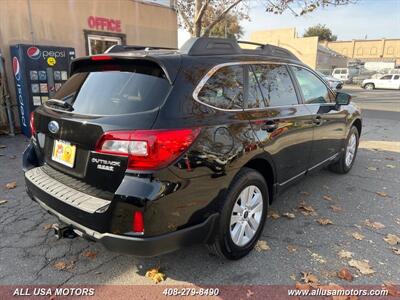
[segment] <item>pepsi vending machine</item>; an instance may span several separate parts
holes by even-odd
[[[60,47],[18,44],[10,46],[13,70],[15,78],[15,84],[17,101],[19,112],[21,128],[23,134],[29,137],[31,136],[29,123],[30,117],[30,113],[38,106],[42,104],[54,95],[54,94],[69,77],[69,67],[71,60],[75,58],[75,52],[74,48],[66,47]]]

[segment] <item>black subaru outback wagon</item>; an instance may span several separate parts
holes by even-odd
[[[31,115],[31,141],[23,156],[23,166],[29,196],[64,224],[55,227],[58,237],[74,237],[78,235],[100,242],[110,250],[142,256],[154,256],[196,243],[206,243],[213,252],[229,259],[239,259],[251,251],[261,234],[269,205],[284,188],[311,172],[325,166],[338,173],[348,173],[354,162],[362,127],[360,111],[350,103],[350,95],[332,91],[324,80],[287,50],[269,45],[260,45],[254,50],[242,49],[236,41],[224,39],[199,38],[190,40],[179,50],[151,50],[114,52],[76,59],[71,66],[71,77],[55,95]]]

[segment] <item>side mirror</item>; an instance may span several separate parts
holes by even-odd
[[[351,99],[351,95],[348,94],[343,92],[337,92],[336,94],[336,98],[335,100],[337,105],[347,105],[349,104]]]

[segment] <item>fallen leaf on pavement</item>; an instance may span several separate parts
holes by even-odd
[[[6,146],[4,145],[0,145],[0,149],[6,148]]]
[[[310,196],[310,193],[306,191],[301,191],[300,194],[306,196]]]
[[[400,255],[400,248],[393,247],[391,248],[394,253],[398,255]]]
[[[153,280],[156,284],[160,282],[165,280],[165,274],[159,272],[159,268],[155,268],[148,270],[145,275],[145,277],[147,277]]]
[[[388,195],[388,194],[384,192],[379,191],[377,192],[376,193],[376,194],[382,197],[387,197]]]
[[[338,254],[339,257],[344,259],[348,259],[352,258],[352,255],[355,254],[349,251],[345,250],[343,250],[343,249],[339,251]]]
[[[399,243],[400,243],[400,239],[397,235],[393,234],[387,234],[386,237],[383,238],[387,243],[393,246]]]
[[[289,245],[286,247],[289,252],[296,252],[297,250],[297,248],[293,245]]]
[[[58,269],[59,270],[65,270],[72,269],[74,266],[75,262],[72,260],[70,261],[60,261],[54,264],[54,268]]]
[[[375,273],[375,272],[368,263],[369,262],[357,260],[351,259],[348,263],[350,266],[355,268],[359,270],[361,274],[368,275]]]
[[[391,296],[400,296],[400,290],[398,289],[397,288],[395,284],[391,282],[384,282],[384,286],[387,291],[388,289],[388,294]]]
[[[353,233],[352,234],[353,238],[357,240],[362,240],[366,237],[360,233],[356,232],[355,232]]]
[[[308,284],[303,284],[299,282],[296,282],[295,288],[299,290],[310,290],[310,285]]]
[[[92,259],[96,258],[97,254],[97,252],[88,250],[86,251],[83,253],[82,252],[82,256],[87,257]]]
[[[276,219],[280,218],[280,216],[277,212],[270,210],[268,214],[268,216],[274,219]]]
[[[295,217],[296,216],[292,213],[288,212],[284,213],[283,212],[282,216],[287,217],[289,219],[294,219]]]
[[[340,206],[332,205],[329,207],[335,212],[342,212],[343,210]]]
[[[44,225],[43,226],[44,231],[45,230],[49,230],[52,229],[55,224],[46,224]]]
[[[302,275],[301,280],[305,283],[318,283],[319,281],[317,277],[313,274],[309,272],[301,272]]]
[[[388,165],[385,165],[385,167],[394,169],[395,168],[397,167],[395,166],[390,164],[386,164]]]
[[[346,268],[342,268],[337,274],[338,277],[345,280],[350,281],[354,280],[353,279],[353,277],[350,271]]]
[[[333,224],[333,223],[330,219],[326,218],[322,218],[315,220],[321,225],[326,225]]]
[[[377,222],[373,222],[368,219],[367,219],[363,222],[363,226],[364,225],[371,228],[379,230],[378,229],[386,228],[384,227],[386,226],[381,223]]]
[[[271,249],[269,245],[268,245],[266,241],[262,240],[259,240],[255,246],[255,250],[259,252],[263,251],[267,251]]]
[[[0,205],[6,204],[8,201],[9,200],[0,200]]]
[[[298,207],[302,214],[307,216],[312,215],[316,215],[315,211],[313,207],[309,205],[305,205],[307,204],[303,201],[301,202],[300,203],[299,207]]]
[[[367,167],[368,170],[373,171],[377,171],[378,169],[378,168],[370,166],[371,167]]]
[[[332,196],[328,195],[324,195],[323,198],[325,200],[329,201],[333,201],[333,200]]]
[[[392,157],[388,157],[384,159],[387,159],[385,160],[393,161],[396,159]]]
[[[314,260],[322,264],[325,264],[326,262],[326,260],[320,255],[316,253],[312,253],[311,256]]]
[[[12,159],[16,159],[16,155],[11,155],[10,158]]]
[[[12,189],[16,188],[17,184],[16,182],[11,182],[6,184],[6,189]]]
[[[253,292],[249,289],[248,288],[246,295],[247,298],[252,297],[254,294],[254,292]]]
[[[295,274],[291,274],[289,277],[293,280],[296,281],[296,275]]]

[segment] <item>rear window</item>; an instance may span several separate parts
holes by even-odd
[[[135,113],[151,110],[161,105],[168,93],[171,87],[162,69],[156,64],[150,63],[148,64],[130,65],[123,68],[112,66],[104,66],[104,72],[97,68],[93,71],[83,72],[74,74],[60,89],[53,98],[64,101],[71,105],[73,113],[100,115],[111,115]]]

